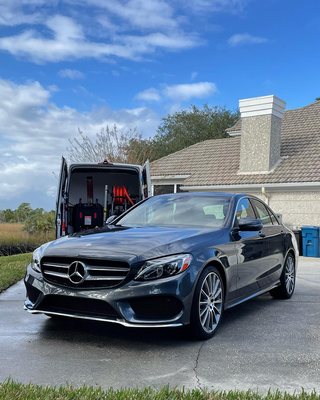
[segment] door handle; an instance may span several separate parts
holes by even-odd
[[[266,236],[263,232],[259,232],[259,236],[262,238],[266,237]]]

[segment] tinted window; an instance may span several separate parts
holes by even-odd
[[[269,214],[271,218],[271,220],[274,226],[275,225],[279,225],[279,223],[277,219],[271,210],[268,208]]]
[[[185,193],[189,191],[186,190],[181,190],[181,187],[185,186],[181,184],[177,184],[176,192],[178,193],[183,192]]]
[[[258,218],[263,222],[261,223],[265,226],[268,225],[272,225],[272,222],[268,211],[264,204],[257,200],[253,199],[251,200],[256,209],[258,216]]]
[[[223,226],[229,207],[229,203],[230,199],[225,197],[177,195],[167,195],[165,196],[155,196],[150,198],[139,206],[135,208],[118,221],[119,224],[125,226],[180,226],[194,226],[217,227]]]
[[[250,217],[255,219],[256,217],[252,206],[248,198],[244,198],[239,201],[236,212],[236,219],[238,220],[242,218]]]

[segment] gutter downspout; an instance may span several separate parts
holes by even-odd
[[[266,204],[269,206],[269,202],[270,196],[267,194],[264,186],[261,187],[261,192],[263,196],[264,194]]]

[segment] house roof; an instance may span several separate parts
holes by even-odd
[[[232,127],[226,129],[226,132],[232,134],[232,133],[241,131],[241,127],[242,123],[241,124],[241,119],[240,117]]]
[[[229,185],[266,184],[283,183],[320,182],[320,100],[302,108],[286,111],[283,118],[281,132],[281,162],[274,170],[267,174],[239,174],[240,152],[240,146],[241,136],[222,139],[215,139],[203,141],[155,161],[151,165],[152,177],[160,176],[164,177],[169,176],[185,175],[189,177],[182,183],[186,186]],[[241,119],[231,129],[235,131],[241,130]]]

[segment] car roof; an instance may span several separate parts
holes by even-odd
[[[179,193],[174,193],[158,195],[156,196],[166,197],[173,196],[177,196],[200,197],[219,197],[234,198],[239,196],[241,197],[245,195],[241,193],[237,193],[217,192],[181,192]]]

